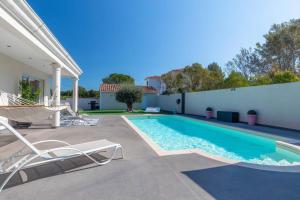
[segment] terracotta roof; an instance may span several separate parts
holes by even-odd
[[[141,87],[144,93],[157,93],[157,91],[154,87],[150,86],[139,86],[137,87]]]
[[[145,78],[146,79],[151,79],[160,80],[162,78],[159,76],[150,76]]]
[[[120,84],[102,84],[100,87],[100,92],[117,92],[120,88],[121,90],[122,85]],[[150,86],[138,86],[136,87],[142,88],[143,92],[146,93],[157,93],[156,89]]]
[[[100,92],[117,92],[121,87],[121,85],[119,84],[102,84],[100,87]]]

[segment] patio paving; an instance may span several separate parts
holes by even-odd
[[[199,199],[221,199],[228,200],[243,199],[247,200],[258,199],[286,199],[293,200],[300,199],[300,173],[289,173],[260,170],[222,163],[196,154],[176,155],[159,157],[119,116],[101,116],[101,122],[96,127],[83,127],[52,129],[30,129],[22,131],[31,142],[42,139],[59,139],[74,143],[78,143],[105,138],[123,145],[125,152],[125,159],[113,161],[109,164],[102,166],[86,165],[70,172],[66,171],[76,167],[76,162],[72,160],[30,169],[28,176],[31,181],[20,185],[16,179],[16,185],[5,190],[0,195],[0,199],[22,200],[26,199],[31,200],[65,199],[80,200],[84,199],[95,200],[103,199],[112,200],[137,200],[172,199],[176,200]],[[87,163],[84,159],[80,157],[79,163]]]

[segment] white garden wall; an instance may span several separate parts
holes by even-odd
[[[100,108],[101,110],[116,109],[127,109],[127,107],[125,103],[121,103],[115,100],[115,93],[107,92],[103,92],[101,93],[100,94]],[[148,95],[147,93],[143,95],[143,98],[141,103],[137,103],[133,104],[133,109],[144,109],[147,107],[152,107],[157,105],[157,95],[155,94],[149,93]]]
[[[212,107],[214,110],[214,115],[216,118],[216,111],[220,110],[227,111],[237,111],[240,115],[240,121],[247,122],[247,111],[254,108],[258,113],[258,123],[268,125],[288,128],[300,130],[300,85],[299,81],[294,83],[279,84],[260,86],[239,88],[208,91],[190,93],[186,93],[185,114],[201,115],[205,115],[205,111],[207,107]],[[176,98],[180,98],[180,94],[170,95],[170,96],[165,95],[158,97],[158,105],[165,110],[172,110],[175,105],[174,103]]]
[[[81,110],[90,110],[91,107],[89,103],[92,101],[96,101],[98,103],[97,106],[99,106],[99,98],[79,98],[78,101],[78,109]],[[73,102],[73,98],[68,98],[65,100],[61,102],[65,103],[63,102],[68,102],[71,106],[72,107]]]
[[[140,108],[142,109],[146,109],[148,107],[156,107],[157,103],[157,95],[155,94],[144,94],[143,97],[142,102],[140,104]]]
[[[181,99],[181,94],[173,94],[169,95],[162,95],[158,96],[158,104],[157,104],[161,109],[162,110],[174,112],[172,111],[176,110],[176,112],[181,113],[181,104],[182,102],[178,105],[176,102],[177,99]]]

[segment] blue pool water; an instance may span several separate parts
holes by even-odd
[[[145,116],[133,117],[128,117],[129,120],[149,137],[164,150],[200,149],[206,153],[222,157],[227,159],[258,164],[273,165],[293,165],[300,164],[300,155],[284,149],[276,147],[276,144],[275,140],[236,130],[222,127],[214,125],[201,121],[179,116]]]

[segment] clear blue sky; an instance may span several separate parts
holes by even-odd
[[[206,65],[212,62],[217,62],[222,66],[237,54],[240,48],[254,46],[256,42],[263,41],[263,36],[269,29],[272,24],[287,21],[293,18],[300,18],[300,0],[205,0],[92,0],[28,0],[29,3],[72,56],[83,70],[84,74],[80,78],[80,85],[90,89],[98,89],[102,78],[114,72],[128,74],[134,77],[137,84],[143,84],[145,76],[154,75],[159,75],[169,70],[197,62]],[[63,88],[68,89],[72,87],[71,81],[63,81]]]

